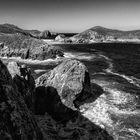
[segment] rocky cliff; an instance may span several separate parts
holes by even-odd
[[[55,58],[57,56],[63,56],[63,52],[60,49],[60,48],[48,45],[47,43],[41,40],[30,37],[19,33],[15,33],[17,34],[0,34],[0,42],[4,43],[4,47],[0,49],[0,56],[4,56],[8,57],[17,56],[21,57],[25,59],[31,59],[44,60],[50,58]]]
[[[0,61],[0,139],[3,140],[41,140],[43,139],[42,134],[39,127],[38,126],[34,117],[30,111],[28,109],[21,94],[17,89],[17,87],[12,78],[5,65]]]
[[[18,92],[20,92],[28,108],[33,111],[33,95],[35,91],[35,81],[33,77],[29,68],[28,69],[26,65],[20,65],[15,62],[9,62],[7,66],[8,69],[10,74],[11,74],[13,81],[17,88]]]

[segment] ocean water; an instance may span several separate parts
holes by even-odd
[[[139,140],[140,138],[140,44],[128,43],[97,43],[99,44],[65,45],[61,45],[65,53],[65,57],[78,59],[84,63],[87,67],[89,71],[92,83],[98,85],[104,92],[100,95],[96,95],[96,100],[90,103],[85,104],[80,107],[80,111],[83,116],[87,118],[92,122],[104,129],[108,131],[108,133],[112,135],[116,140],[134,140],[132,139]],[[92,94],[97,94],[99,93],[94,93],[94,89]],[[94,85],[92,88],[95,89]]]
[[[97,43],[93,44],[54,44],[59,46],[63,49],[64,53],[64,58],[73,58],[79,60],[84,63],[87,67],[89,71],[93,90],[93,94],[97,94],[96,99],[92,102],[84,104],[80,107],[80,111],[82,115],[88,119],[93,123],[108,131],[108,133],[112,135],[116,140],[131,140],[135,139],[136,140],[140,140],[140,44],[130,43]],[[20,63],[26,63],[31,69],[35,78],[48,71],[56,67],[63,58],[58,58],[54,60],[45,61],[39,62],[41,61],[33,61],[29,60],[25,61],[21,61]],[[96,92],[94,93],[94,85],[98,85],[104,92],[100,95]]]

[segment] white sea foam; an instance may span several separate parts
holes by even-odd
[[[132,76],[127,76],[123,74],[116,73],[111,71],[108,72],[115,75],[116,75],[125,79],[130,83],[140,88],[140,79],[138,79]]]
[[[64,53],[64,57],[67,58],[73,58],[81,60],[88,60],[89,61],[96,58],[96,55],[92,54],[92,55],[88,53]]]
[[[110,66],[106,69],[104,71],[111,74],[116,75],[125,79],[130,83],[138,87],[140,87],[140,79],[138,79],[132,76],[126,76],[126,75],[115,72],[114,73],[113,67],[114,69],[112,59],[108,58],[108,57],[101,54],[100,56],[106,59],[109,65]]]
[[[62,59],[58,57],[54,59],[40,60],[25,59],[23,59],[20,57],[0,57],[0,59],[14,61],[27,64],[33,64],[31,65],[35,64],[39,65],[39,64],[43,65],[50,64],[51,62],[51,64],[60,62]]]
[[[101,54],[100,53],[100,57],[105,58],[103,59],[107,60],[107,62],[109,66],[107,69],[104,70],[107,72],[112,72],[113,70],[113,64],[112,59],[108,58],[108,57]]]
[[[44,69],[37,69],[33,71],[37,74],[38,74],[42,72],[46,72],[46,70]]]

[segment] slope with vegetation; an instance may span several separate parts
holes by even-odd
[[[117,30],[105,28],[100,26],[96,26],[94,27],[89,29],[72,37],[72,40],[76,42],[88,42],[93,41],[97,42],[108,41],[126,40],[129,40],[140,39],[140,30],[126,31]]]

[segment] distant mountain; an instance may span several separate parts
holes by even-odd
[[[42,32],[38,30],[23,30],[25,31],[31,34],[31,35],[36,37],[40,35],[39,34]]]
[[[25,35],[30,35],[28,36],[32,35],[27,31],[20,28],[14,25],[10,24],[0,24],[0,33],[13,34],[17,33],[21,33]]]
[[[6,34],[10,34],[21,33],[21,34],[28,35],[28,36],[40,39],[55,39],[56,36],[60,34],[61,34],[61,33],[53,32],[51,32],[48,30],[41,31],[37,30],[28,30],[22,29],[15,25],[6,23],[7,24],[0,24],[0,34],[2,33]],[[76,33],[64,33],[62,34],[65,34],[66,37],[70,37],[76,35]]]
[[[51,34],[48,30],[46,30],[42,32],[38,30],[26,30],[19,28],[19,27],[12,24],[0,24],[0,33],[8,34],[12,34],[19,33],[30,36],[30,37],[39,38],[43,39],[48,38],[52,35]],[[50,33],[48,37],[47,35],[48,35],[46,32],[46,31]]]
[[[89,29],[72,37],[71,39],[74,41],[79,42],[94,42],[109,41],[129,40],[140,39],[140,30],[126,31],[117,30],[105,28],[100,26],[96,26],[94,27]]]

